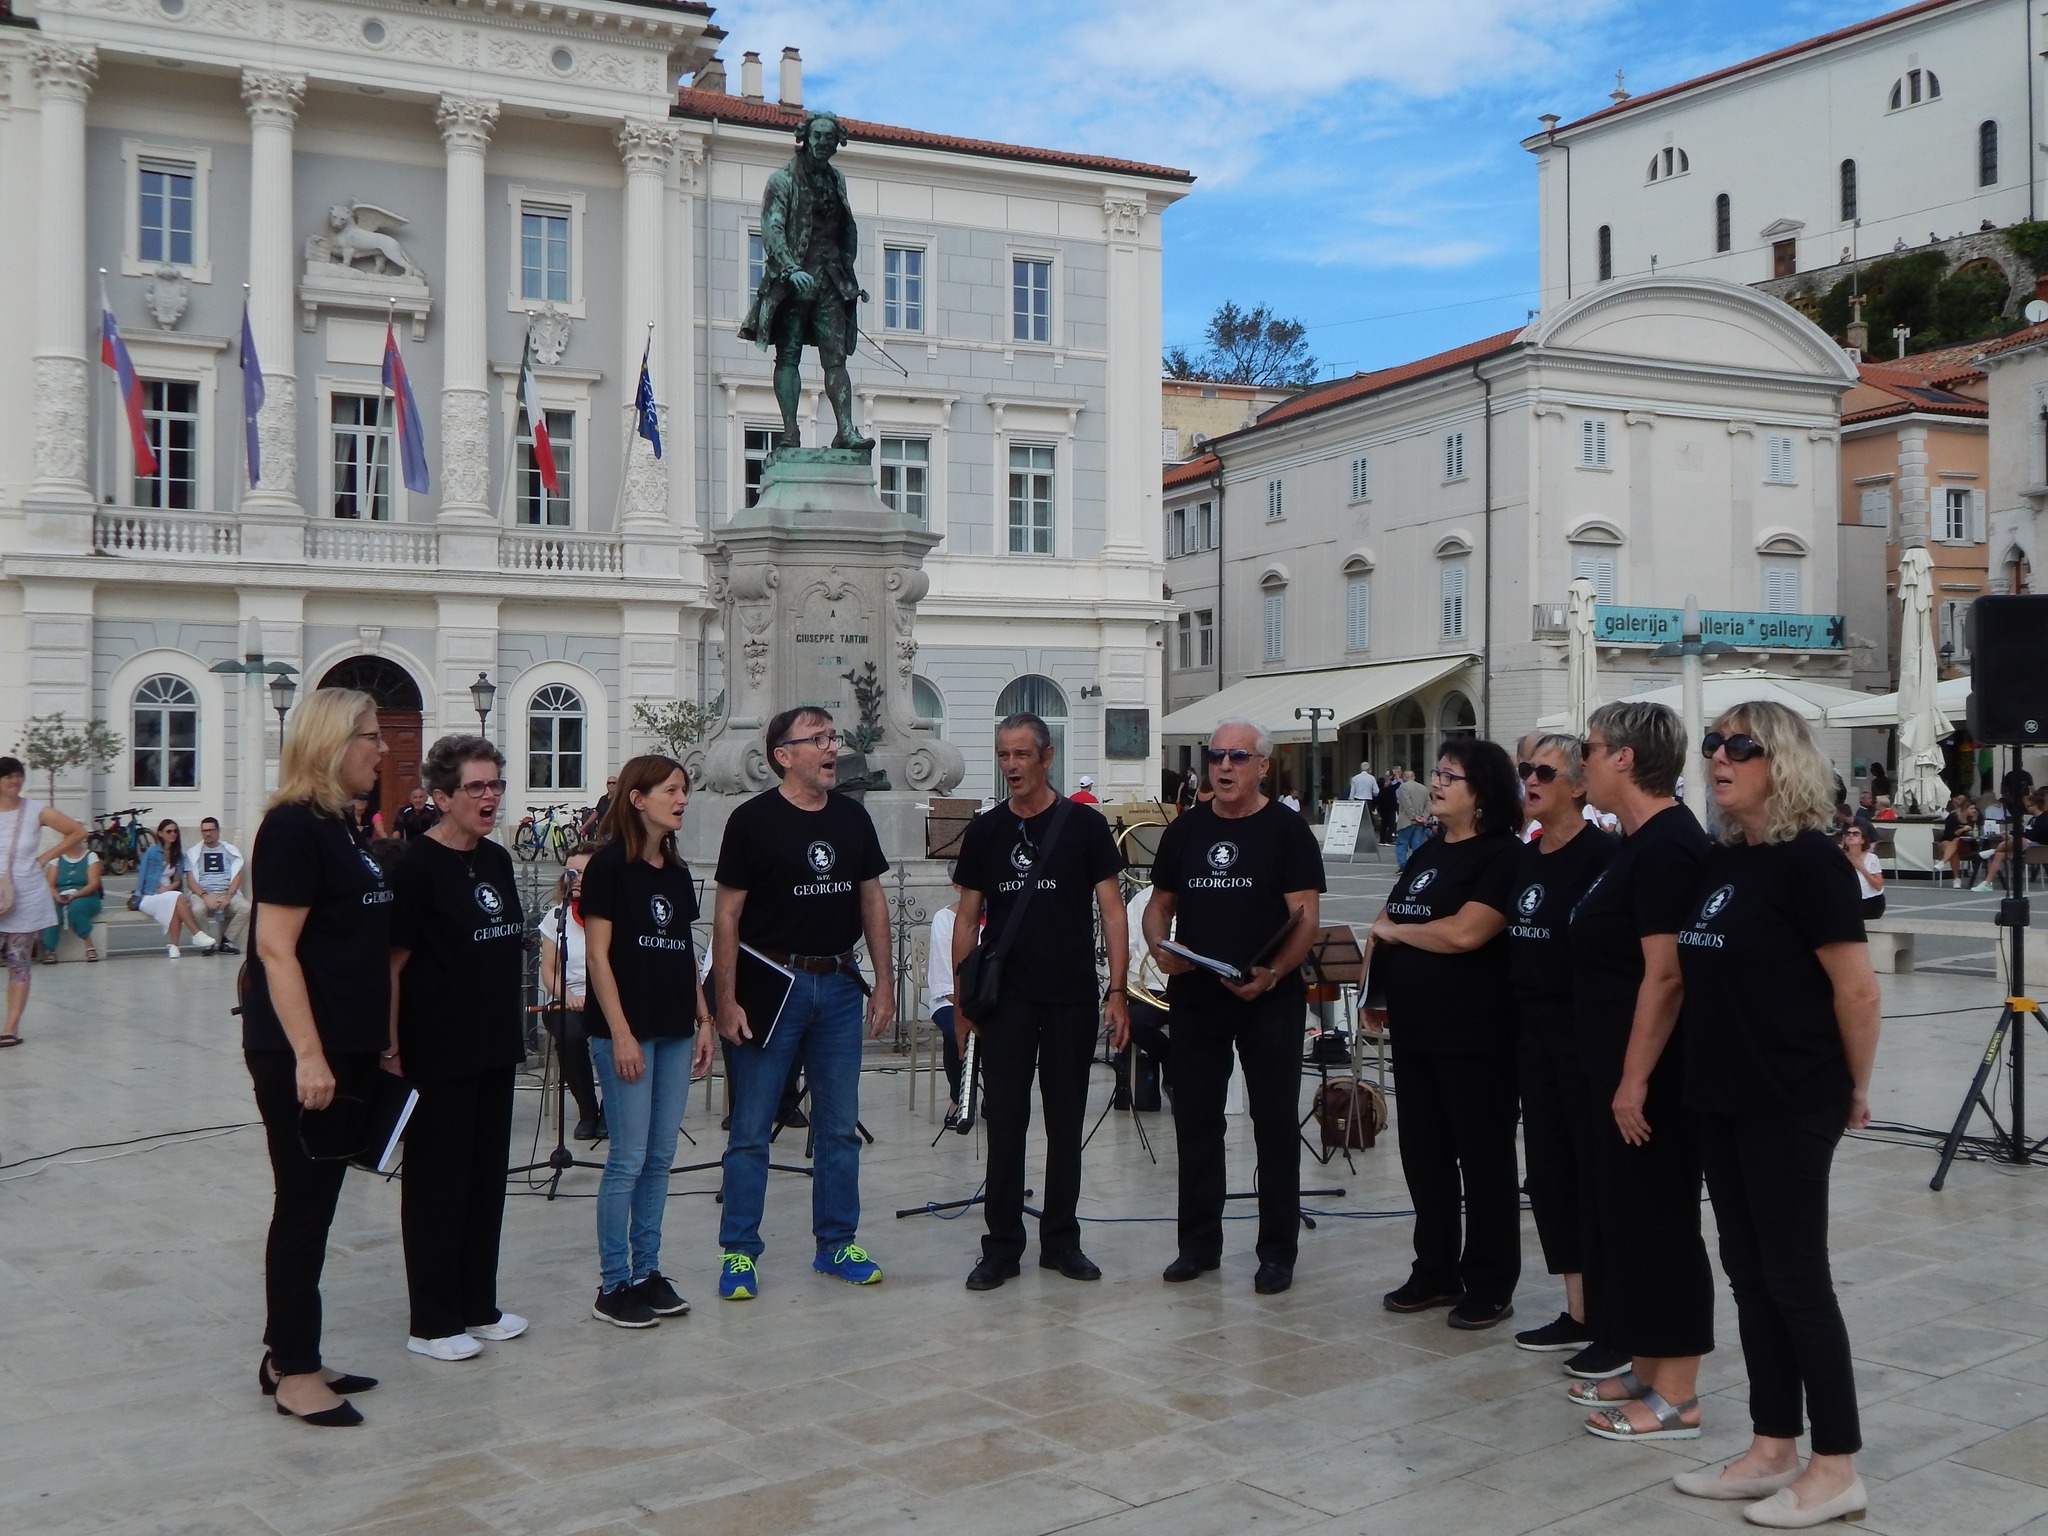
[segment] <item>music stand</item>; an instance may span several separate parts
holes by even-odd
[[[561,1059],[561,1041],[567,1028],[566,979],[568,964],[566,929],[569,902],[566,896],[557,908],[555,943],[557,981],[552,997],[545,1003],[531,1007],[528,1011],[552,1015],[557,1028],[547,1032],[550,1044],[546,1063],[552,1064],[555,1080],[556,1144],[544,1161],[507,1169],[507,1177],[548,1169],[545,1199],[556,1199],[561,1178],[571,1168],[602,1170],[604,1163],[577,1159],[567,1145],[565,1113],[567,1093],[566,1076]],[[548,1066],[544,1063],[541,1113],[544,1119]]]
[[[1344,988],[1360,986],[1364,978],[1365,956],[1352,927],[1346,923],[1319,927],[1301,966],[1313,992],[1335,990],[1335,998],[1319,999],[1312,1005],[1320,1010],[1327,1009],[1333,1001],[1342,1009]],[[1323,1146],[1306,1137],[1306,1127],[1317,1115],[1314,1102],[1298,1122],[1298,1137],[1320,1164],[1327,1165],[1340,1150],[1345,1156],[1348,1168],[1355,1172],[1348,1147],[1337,1148]],[[1359,1065],[1359,1031],[1354,1026],[1348,1041],[1355,1076]],[[1317,1061],[1305,1065],[1314,1065],[1319,1077],[1319,1088],[1326,1088],[1329,1082],[1329,1063]]]

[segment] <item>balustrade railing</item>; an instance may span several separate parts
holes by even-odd
[[[624,573],[623,547],[619,541],[610,537],[506,530],[499,539],[499,565],[503,570],[557,573],[575,575],[615,575]]]
[[[438,540],[434,530],[401,525],[339,521],[314,521],[307,525],[307,553],[309,560],[321,563],[421,567],[432,567],[438,563]]]
[[[102,554],[180,559],[209,559],[238,556],[241,551],[240,530],[233,517],[148,510],[108,510],[95,512],[93,530],[94,550]]]

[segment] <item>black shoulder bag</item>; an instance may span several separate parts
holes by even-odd
[[[955,978],[955,999],[958,1010],[977,1023],[988,1021],[1001,1001],[1004,959],[1020,925],[1021,919],[1040,882],[1040,872],[1048,866],[1072,804],[1064,797],[1058,798],[1046,840],[1032,866],[1032,871],[995,944],[979,943],[958,966]]]

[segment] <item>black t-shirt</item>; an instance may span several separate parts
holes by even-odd
[[[696,962],[692,925],[699,913],[694,880],[686,864],[649,865],[644,859],[627,861],[623,841],[604,845],[591,859],[581,881],[580,918],[610,920],[612,931],[606,953],[627,1022],[636,1040],[694,1035],[697,1011]],[[594,1032],[610,1027],[594,1018],[588,1021]]]
[[[1199,804],[1170,823],[1160,837],[1152,868],[1154,888],[1175,896],[1176,942],[1198,953],[1245,968],[1288,918],[1288,893],[1326,889],[1321,853],[1307,824],[1298,813],[1270,800],[1260,811],[1242,818],[1219,816],[1211,802]],[[1169,1001],[1234,1001],[1213,973],[1201,969],[1169,978]],[[1296,975],[1280,977],[1280,986],[1300,986]]]
[[[467,1076],[520,1063],[523,1058],[523,954],[526,929],[511,858],[501,845],[485,840],[472,850],[458,851],[423,835],[410,844],[390,877],[394,892],[390,944],[411,954],[399,982],[399,1046],[406,1077],[423,1082]]]
[[[396,834],[410,842],[422,836],[436,825],[441,818],[441,811],[430,803],[417,808],[408,803],[398,811],[396,818]]]
[[[336,1054],[382,1051],[389,1038],[389,936],[393,896],[380,867],[340,817],[319,815],[302,803],[271,808],[262,821],[250,857],[250,892],[258,910],[252,915],[242,1001],[245,1050],[291,1049],[273,1008],[256,938],[263,904],[308,909],[296,950],[324,1051]]]
[[[1646,936],[1677,933],[1686,923],[1710,840],[1689,808],[1679,803],[1656,814],[1628,836],[1573,909],[1569,920],[1576,1052],[1581,1070],[1601,1083],[1619,1083],[1645,968],[1641,941]],[[1670,1045],[1663,1059],[1673,1059]]]
[[[1507,938],[1503,932],[1471,952],[1440,954],[1401,944],[1374,947],[1375,990],[1383,989],[1396,1039],[1401,1049],[1437,1053],[1488,1052],[1512,1048],[1516,1016],[1508,976]],[[1521,844],[1511,833],[1498,832],[1450,842],[1439,836],[1424,843],[1413,853],[1390,893],[1385,912],[1399,926],[1451,918],[1470,902],[1478,902],[1508,916],[1513,913]]]
[[[1798,1114],[1847,1103],[1852,1088],[1834,1008],[1833,984],[1814,952],[1822,945],[1865,942],[1857,875],[1826,834],[1808,830],[1781,844],[1715,846],[1692,890],[1686,924],[1678,931],[1678,953],[1685,982],[1686,1104],[1697,1111],[1732,1116]]]
[[[1102,815],[1090,805],[1071,801],[1057,844],[1036,870],[1041,877],[1019,931],[1010,942],[1003,965],[1005,998],[1046,1006],[1089,1006],[1099,998],[1093,929],[1094,885],[1116,876],[1126,864]],[[998,943],[1048,837],[1058,802],[1025,821],[1014,815],[1007,800],[972,820],[965,831],[955,877],[958,884],[985,897],[987,915],[984,942]]]
[[[831,793],[818,811],[801,810],[777,789],[769,789],[736,808],[726,825],[715,876],[716,884],[745,891],[746,899],[739,923],[738,939],[759,950],[811,956],[837,955],[852,950],[863,936],[859,883],[877,878],[889,868],[873,824],[863,806],[843,794]]]
[[[1518,858],[1514,903],[1507,930],[1510,979],[1524,1025],[1541,1033],[1547,1046],[1569,1051],[1572,1041],[1573,976],[1569,924],[1573,906],[1612,860],[1622,841],[1615,835],[1588,824],[1561,847],[1546,855],[1535,840],[1524,846]]]

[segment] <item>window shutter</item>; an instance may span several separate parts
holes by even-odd
[[[1611,555],[1581,553],[1574,557],[1574,579],[1586,579],[1594,585],[1597,604],[1612,606],[1616,601],[1614,584],[1615,560]]]
[[[1284,514],[1284,480],[1277,478],[1268,481],[1268,520],[1281,518]]]
[[[1608,462],[1607,422],[1600,418],[1581,418],[1581,455],[1580,462],[1583,467],[1607,468]]]
[[[1793,440],[1789,435],[1773,435],[1767,436],[1767,478],[1771,483],[1789,484],[1794,482],[1793,459]]]
[[[1968,500],[1967,539],[1972,544],[1986,543],[1988,539],[1986,497],[1986,492],[1981,489],[1972,489],[1967,492]]]
[[[1441,606],[1441,633],[1444,638],[1461,638],[1465,631],[1466,568],[1464,560],[1446,561],[1441,567],[1440,580]]]
[[[1264,642],[1264,656],[1266,660],[1279,660],[1285,657],[1285,591],[1269,591],[1264,595],[1263,608]]]
[[[1764,611],[1772,613],[1795,613],[1801,611],[1800,570],[1796,563],[1788,561],[1766,563],[1762,572],[1763,580]]]
[[[1859,498],[1859,522],[1862,526],[1888,527],[1890,522],[1891,504],[1891,494],[1887,487],[1864,489]]]
[[[1370,577],[1364,574],[1354,574],[1347,579],[1347,650],[1356,652],[1370,649]]]
[[[1370,494],[1370,457],[1360,456],[1351,460],[1350,500],[1361,501],[1367,499]]]

